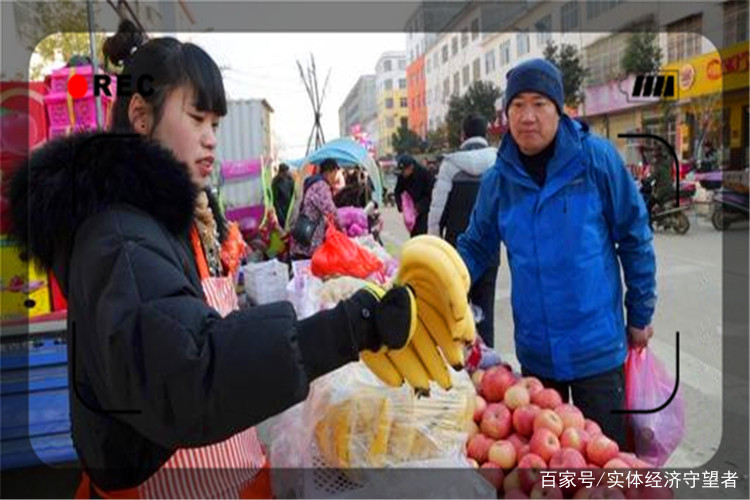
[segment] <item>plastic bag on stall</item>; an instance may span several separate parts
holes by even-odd
[[[629,414],[629,432],[634,444],[636,455],[642,459],[657,467],[662,467],[684,437],[684,403],[679,389],[673,400],[666,407],[655,413],[643,413]],[[670,399],[676,383],[648,348],[638,349],[630,348],[626,357],[625,372],[626,407],[631,410],[658,408]]]
[[[417,214],[415,205],[412,198],[408,192],[402,192],[401,199],[402,211],[405,225],[408,231],[411,232],[416,224]]]
[[[271,427],[270,438],[271,462],[277,467],[299,468],[326,467],[349,469],[388,467],[414,467],[431,460],[450,461],[454,467],[469,467],[463,450],[474,411],[475,393],[471,380],[465,371],[452,372],[453,388],[446,392],[433,384],[430,397],[417,399],[407,384],[398,389],[384,386],[363,363],[351,363],[313,382],[309,395],[305,402],[277,417]],[[344,471],[352,480],[362,480],[357,474],[363,471]]]
[[[292,270],[293,278],[286,284],[287,298],[292,304],[299,320],[304,319],[314,314],[320,310],[319,299],[318,301],[319,293],[323,283],[320,279],[312,275],[310,268],[311,260],[292,261]]]
[[[356,237],[364,235],[368,233],[368,221],[367,214],[364,209],[357,207],[344,207],[338,208],[338,216],[340,224],[349,237]]]
[[[324,242],[313,254],[311,267],[312,273],[316,276],[323,278],[331,276],[352,276],[360,278],[365,278],[377,271],[382,271],[383,263],[370,253],[361,247],[336,228],[334,224],[329,221]]]

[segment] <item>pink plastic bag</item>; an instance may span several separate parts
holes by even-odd
[[[416,208],[412,199],[408,192],[403,192],[401,196],[402,210],[404,222],[408,231],[412,231],[415,225],[417,216]]]
[[[665,408],[653,413],[639,413],[629,414],[629,438],[633,440],[636,455],[656,467],[662,467],[684,437],[684,403],[679,389],[674,398]],[[626,359],[625,372],[626,407],[630,410],[654,409],[660,407],[669,400],[674,390],[675,382],[659,361],[648,348],[638,349],[630,348]]]

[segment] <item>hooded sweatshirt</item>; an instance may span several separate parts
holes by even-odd
[[[441,165],[433,191],[428,220],[428,234],[441,235],[443,227],[446,231],[445,236],[451,243],[455,243],[455,237],[463,231],[467,225],[474,203],[482,175],[494,165],[497,155],[497,149],[488,145],[486,139],[479,137],[472,137],[462,143],[460,150],[445,156]]]

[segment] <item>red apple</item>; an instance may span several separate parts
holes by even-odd
[[[474,435],[480,432],[478,425],[477,424],[477,423],[472,420],[468,422],[467,426],[468,438],[470,438]]]
[[[530,440],[530,447],[531,453],[540,456],[546,463],[560,448],[560,444],[556,435],[550,429],[542,427],[535,431]]]
[[[582,454],[576,450],[571,448],[562,448],[551,457],[549,464],[550,468],[573,469],[584,469],[586,466],[586,461]]]
[[[529,494],[536,483],[542,479],[541,470],[540,468],[524,468],[518,468],[519,474],[519,479],[521,483],[522,491]]]
[[[515,468],[506,475],[503,482],[503,490],[507,492],[515,490],[522,490],[521,485],[519,474],[519,469]]]
[[[589,460],[598,466],[602,466],[619,454],[619,447],[616,442],[602,434],[592,437],[588,442],[586,450],[586,454]]]
[[[562,447],[575,449],[582,454],[586,454],[586,448],[589,438],[588,434],[585,430],[573,427],[571,427],[564,430],[560,438],[561,445]]]
[[[555,408],[554,410],[560,417],[563,422],[565,428],[575,428],[584,429],[585,425],[585,419],[583,414],[580,409],[571,404],[564,403]]]
[[[519,460],[524,456],[530,453],[530,445],[527,443],[522,446],[518,452],[518,458]]]
[[[475,403],[473,417],[475,422],[480,422],[483,414],[488,406],[485,399],[478,395],[475,398]]]
[[[518,383],[508,388],[504,396],[504,402],[509,409],[514,410],[525,405],[528,405],[530,401],[530,396],[528,390],[522,385]]]
[[[512,443],[516,451],[518,457],[520,458],[519,454],[524,445],[528,444],[528,440],[525,438],[515,433],[514,433],[507,437],[507,441]]]
[[[603,468],[608,469],[629,469],[630,467],[626,462],[618,458],[614,458],[607,461],[603,467]]]
[[[541,428],[546,428],[553,432],[557,438],[562,434],[564,428],[563,423],[559,416],[555,412],[554,410],[548,409],[542,409],[536,416],[534,419],[533,428],[535,432]]]
[[[481,384],[481,392],[487,401],[492,403],[502,401],[504,397],[506,390],[516,383],[515,377],[511,371],[502,366],[495,366],[486,371],[482,377]]]
[[[560,395],[557,391],[551,388],[545,388],[535,393],[531,398],[531,402],[543,408],[553,409],[563,403],[562,397]]]
[[[480,473],[489,483],[493,485],[496,490],[500,489],[502,487],[504,479],[504,473],[501,467],[491,462],[485,462],[480,468]]]
[[[529,498],[527,494],[522,491],[521,489],[517,489],[509,490],[505,489],[506,492],[503,498],[506,499],[527,499]]]
[[[525,437],[529,437],[533,432],[534,419],[541,410],[541,408],[534,404],[529,404],[517,408],[513,413],[512,419],[514,428],[518,434]]]
[[[512,427],[512,418],[510,410],[503,403],[490,403],[482,416],[480,428],[483,433],[489,437],[495,439],[503,439],[509,435]]]
[[[563,494],[559,487],[542,487],[542,481],[538,481],[533,487],[529,495],[529,498],[534,499],[563,499]]]
[[[490,448],[488,454],[488,460],[504,469],[510,469],[515,466],[517,458],[517,453],[515,447],[510,441],[504,440],[498,440]]]
[[[534,377],[524,377],[518,382],[521,384],[528,390],[530,396],[532,396],[543,389],[545,388],[542,383],[538,378]]]
[[[518,463],[517,468],[522,469],[543,469],[547,468],[547,464],[545,460],[540,456],[532,452],[530,452],[520,459]]]
[[[467,447],[467,455],[471,458],[475,459],[479,464],[481,464],[487,461],[489,449],[494,441],[488,437],[482,434],[475,434],[469,441]]]
[[[481,381],[485,372],[481,369],[477,369],[471,376],[471,378],[475,388],[478,390],[481,388]]]
[[[600,426],[594,421],[589,419],[584,420],[585,424],[584,428],[591,438],[595,436],[603,433]]]

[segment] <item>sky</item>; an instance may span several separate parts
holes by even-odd
[[[313,109],[296,65],[298,59],[306,69],[313,53],[317,68],[318,84],[321,88],[330,69],[330,76],[322,108],[322,125],[326,141],[339,137],[338,109],[359,77],[364,74],[373,74],[377,60],[384,51],[405,50],[405,33],[282,33],[222,34],[192,34],[186,38],[204,48],[223,69],[225,87],[228,99],[265,98],[274,110],[270,121],[283,159],[295,159],[304,156],[307,142],[314,121]]]

